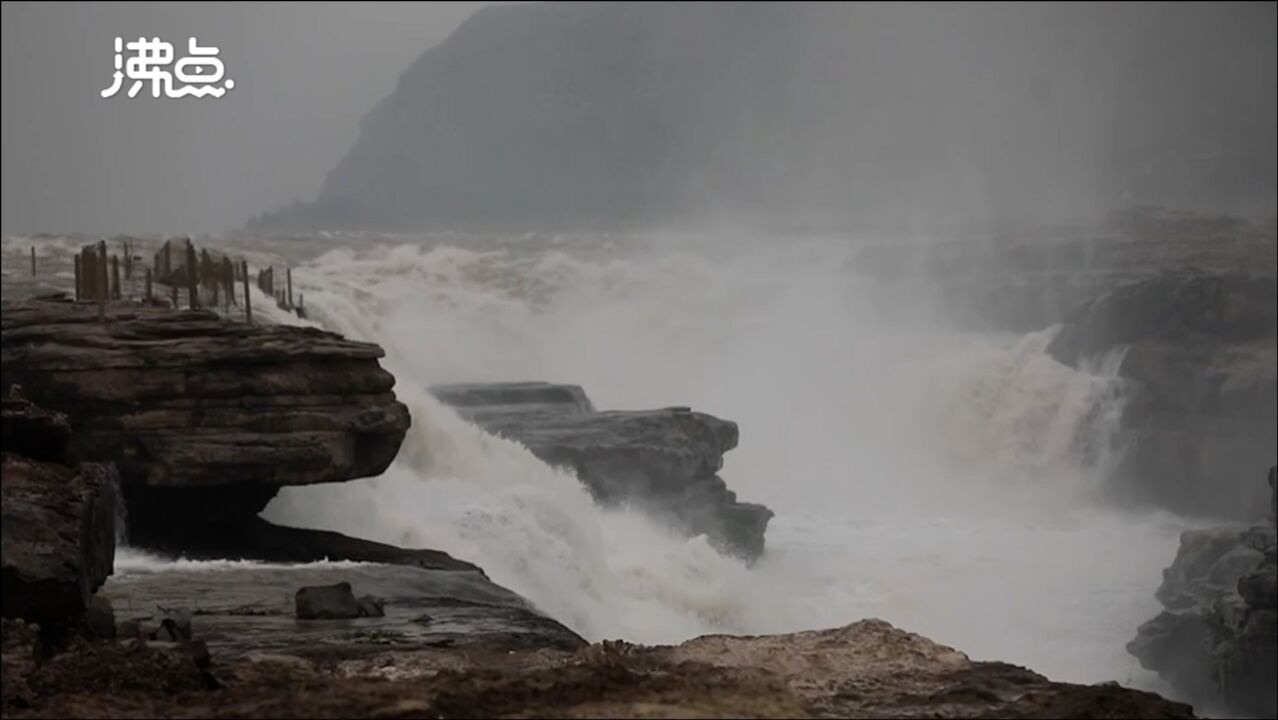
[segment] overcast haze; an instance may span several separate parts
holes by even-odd
[[[473,15],[487,3],[71,4],[5,3],[3,7],[3,231],[8,232],[212,232],[236,229],[263,212],[285,209],[257,229],[484,227],[487,223],[515,230],[663,226],[720,218],[800,221],[802,227],[917,223],[958,224],[1089,219],[1116,205],[1134,202],[1271,217],[1275,209],[1275,68],[1275,3],[1031,4],[532,4]],[[218,48],[235,88],[222,99],[99,97],[112,80],[114,37],[161,36],[184,54],[187,37]]]
[[[312,3],[292,4],[8,3],[3,3],[3,232],[208,232],[236,228],[251,216],[294,200],[314,198],[328,172],[355,140],[359,118],[392,89],[399,74],[428,47],[442,40],[482,3]],[[181,58],[188,36],[220,48],[227,75],[237,84],[223,99],[152,99],[146,89],[136,97],[101,98],[98,93],[112,83],[113,39],[117,37],[158,36],[174,45]]]

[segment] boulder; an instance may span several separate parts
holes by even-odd
[[[350,619],[364,617],[382,617],[384,613],[382,602],[369,596],[355,597],[349,582],[340,582],[332,585],[303,587],[295,593],[295,610],[297,619]]]
[[[1124,499],[1158,504],[1174,511],[1256,521],[1269,514],[1263,487],[1251,480],[1257,467],[1271,466],[1278,457],[1278,344],[1275,327],[1278,322],[1278,282],[1270,272],[1172,272],[1127,284],[1084,304],[1066,321],[1047,349],[1059,361],[1082,368],[1099,368],[1110,357],[1127,387],[1118,440],[1125,449],[1110,488]]]
[[[111,466],[87,463],[72,467],[33,460],[5,452],[0,476],[2,527],[3,616],[39,624],[45,633],[59,634],[79,622],[90,605],[90,596],[112,574],[115,546],[115,528],[118,478]]]
[[[165,610],[163,616],[157,629],[150,634],[150,639],[171,642],[189,641],[193,639],[193,626],[191,613],[182,607],[170,610]]]
[[[384,601],[367,595],[361,596],[357,599],[357,612],[359,617],[384,617]]]
[[[90,599],[85,618],[85,626],[90,637],[101,640],[114,640],[116,636],[116,629],[114,608],[110,600],[101,594],[94,594]]]
[[[773,513],[762,505],[740,502],[717,472],[722,466],[723,454],[738,445],[737,424],[685,408],[598,412],[579,386],[542,383],[500,383],[435,386],[431,393],[489,432],[517,441],[546,463],[573,470],[599,503],[606,505],[627,504],[644,510],[689,535],[704,535],[719,549],[753,561],[764,551],[764,533]]]
[[[129,512],[131,537],[156,539],[177,525],[209,523],[232,525],[255,517],[281,486],[340,481],[381,474],[394,458],[410,423],[407,409],[393,394],[394,377],[380,366],[381,348],[310,328],[253,324],[224,320],[211,311],[180,311],[118,303],[108,305],[106,322],[98,322],[96,306],[48,299],[3,304],[0,358],[6,382],[19,383],[26,397],[66,416],[72,429],[66,449],[75,460],[115,462]]]

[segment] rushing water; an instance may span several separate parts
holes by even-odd
[[[857,273],[850,243],[831,240],[708,241],[684,238],[478,238],[461,236],[346,238],[319,236],[270,242],[240,241],[253,263],[289,261],[313,323],[382,345],[414,423],[400,456],[383,477],[342,484],[287,489],[266,509],[267,518],[407,545],[438,548],[482,565],[490,576],[590,639],[619,637],[642,642],[669,642],[708,632],[758,633],[837,625],[873,615],[954,646],[977,658],[1018,662],[1059,680],[1153,685],[1122,647],[1158,608],[1153,594],[1185,523],[1176,517],[1113,510],[1103,500],[1107,470],[1121,450],[1112,443],[1123,396],[1112,356],[1083,372],[1060,365],[1043,352],[1055,329],[1018,336],[965,332],[948,327],[925,294],[884,287]],[[581,384],[601,410],[685,405],[739,422],[742,444],[726,456],[722,475],[744,500],[766,503],[776,511],[763,559],[751,569],[715,553],[703,539],[675,537],[639,514],[597,509],[575,478],[541,464],[521,447],[470,427],[422,390],[434,382],[540,380]],[[259,300],[254,306],[282,321],[297,322]],[[6,240],[6,261],[26,245]]]

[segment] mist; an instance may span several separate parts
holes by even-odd
[[[396,74],[425,48],[440,41],[482,3],[367,3],[356,6],[330,3],[3,3],[3,174],[3,232],[170,233],[213,232],[234,229],[255,214],[292,201],[315,197],[327,172],[355,138],[360,116],[393,88]],[[111,85],[114,37],[159,36],[184,54],[188,36],[217,47],[235,88],[221,99],[151,99],[148,88],[135,97],[100,98],[99,91]]]

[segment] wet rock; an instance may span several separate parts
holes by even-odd
[[[110,466],[87,463],[72,467],[30,459],[5,453],[0,471],[0,488],[3,494],[0,528],[2,533],[3,615],[8,618],[19,618],[39,624],[46,633],[60,634],[78,623],[89,607],[91,596],[112,572],[115,548],[116,475]]]
[[[518,441],[547,464],[568,468],[589,488],[596,501],[606,505],[627,504],[644,510],[689,535],[705,535],[717,548],[752,560],[764,552],[764,534],[773,512],[762,505],[741,502],[717,474],[723,463],[723,454],[738,445],[737,424],[685,408],[624,412],[596,412],[580,386],[539,383],[497,383],[431,387],[431,392],[467,418],[492,433]]]
[[[95,594],[91,599],[86,613],[85,620],[86,629],[90,637],[101,640],[114,640],[116,635],[115,612],[110,600],[100,594]]]
[[[340,582],[333,585],[304,587],[298,590],[295,596],[296,615],[298,619],[350,619],[362,617],[382,617],[384,614],[382,602],[369,596],[363,596],[357,599],[349,582]]]
[[[164,616],[161,620],[158,628],[150,634],[150,639],[155,640],[174,642],[191,640],[193,636],[193,628],[191,612],[183,608],[164,610]]]
[[[394,459],[409,425],[408,409],[393,395],[394,378],[379,365],[382,349],[315,329],[231,322],[209,311],[179,311],[112,303],[105,323],[96,321],[96,307],[77,303],[34,300],[3,305],[1,361],[6,382],[20,383],[27,398],[66,415],[73,429],[67,450],[76,459],[112,461],[117,465],[130,515],[130,531],[143,538],[162,537],[168,527],[217,520],[228,524],[253,518],[281,486],[346,480],[380,474]]]
[[[1268,717],[1278,713],[1275,680],[1278,674],[1278,532],[1273,524],[1245,528],[1230,527],[1183,533],[1176,560],[1164,572],[1164,581],[1156,595],[1167,610],[1141,626],[1127,648],[1148,669],[1156,671],[1186,697],[1236,713]]]

